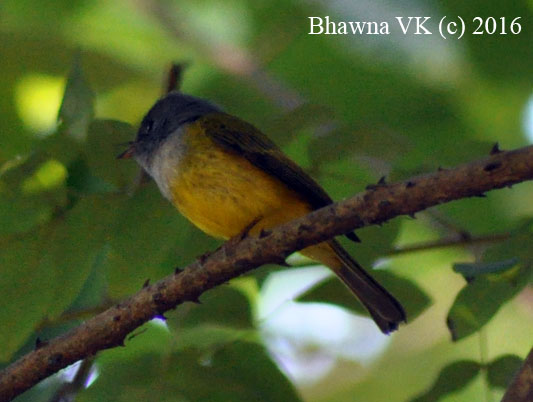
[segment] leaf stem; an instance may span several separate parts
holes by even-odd
[[[416,252],[455,247],[494,243],[506,240],[511,237],[511,233],[500,233],[498,234],[492,234],[474,237],[464,237],[445,239],[440,239],[433,241],[416,243],[409,245],[395,248],[387,252],[386,255],[393,256]]]
[[[485,328],[481,328],[478,333],[479,354],[480,356],[481,370],[482,379],[483,383],[483,387],[485,391],[485,398],[486,402],[493,402],[492,394],[490,386],[488,379],[488,371],[487,367],[488,361],[488,350],[487,337],[486,333]]]

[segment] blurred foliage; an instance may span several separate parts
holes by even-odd
[[[466,386],[479,373],[480,367],[478,362],[463,360],[465,361],[457,361],[443,368],[431,389],[430,389],[422,395],[413,399],[412,402],[428,402],[440,400],[444,396],[460,389]]]
[[[375,272],[373,276],[389,291],[401,302],[406,312],[409,322],[413,320],[429,306],[430,302],[429,296],[409,280],[398,277],[390,272],[380,270]],[[302,301],[315,302],[328,302],[353,310],[359,314],[364,315],[368,315],[367,311],[359,301],[354,302],[352,293],[342,285],[338,280],[332,279],[323,282],[306,293],[300,298]]]
[[[189,61],[182,84],[183,91],[208,98],[264,130],[321,183],[336,200],[356,193],[385,174],[391,181],[486,156],[495,140],[507,149],[528,144],[533,128],[524,123],[532,97],[533,61],[533,2],[457,1],[370,2],[253,0],[201,1],[3,0],[0,6],[0,110],[0,274],[1,364],[6,365],[32,348],[36,338],[47,339],[60,334],[110,303],[137,291],[147,279],[155,281],[218,245],[183,219],[132,162],[115,159],[133,137],[139,120],[161,93],[163,73],[171,61]],[[358,231],[362,244],[345,244],[364,266],[380,266],[373,274],[405,305],[410,322],[390,338],[389,346],[360,361],[347,352],[355,341],[361,349],[372,349],[372,341],[362,343],[348,332],[344,338],[347,354],[327,357],[335,362],[312,380],[295,381],[290,369],[298,357],[309,370],[329,352],[319,347],[336,329],[315,320],[325,337],[315,343],[303,340],[296,352],[284,343],[286,355],[276,355],[259,312],[265,285],[266,267],[201,296],[202,304],[185,303],[158,323],[150,322],[128,339],[126,347],[103,352],[94,365],[99,377],[76,397],[81,401],[136,400],[179,401],[352,401],[416,401],[484,401],[487,394],[500,397],[530,346],[533,329],[531,279],[533,256],[531,224],[533,188],[527,183],[491,193],[484,199],[470,199],[444,205],[426,213]],[[393,16],[432,15],[434,35],[421,37],[393,32],[389,36],[308,35],[308,16],[328,16],[337,21],[395,21]],[[517,35],[473,35],[467,32],[462,40],[442,40],[436,33],[436,23],[443,15],[464,17],[471,32],[476,26],[473,17],[521,17],[522,32]],[[327,303],[358,315],[366,313],[336,279],[302,283],[297,274],[292,285],[302,304]],[[394,247],[446,237],[465,236],[510,234],[503,240],[394,256]],[[20,401],[46,401],[69,378],[67,369],[19,397]],[[482,350],[481,328],[488,341],[488,354]]]
[[[489,364],[487,376],[489,384],[494,387],[500,387],[505,389],[510,383],[517,373],[523,362],[523,361],[520,357],[513,355],[505,355],[496,359]]]
[[[121,401],[144,400],[171,401],[241,401],[260,400],[290,402],[300,400],[293,386],[259,345],[239,342],[234,342],[208,353],[189,349],[180,353],[170,353],[167,349],[156,352],[139,354],[128,358],[115,359],[101,365],[102,380],[80,396],[79,401]],[[116,383],[125,384],[125,387],[117,388]]]

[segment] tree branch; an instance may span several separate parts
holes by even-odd
[[[529,402],[533,400],[533,348],[531,350],[519,371],[511,384],[508,388],[501,402]]]
[[[101,350],[123,345],[125,338],[129,333],[149,320],[186,301],[195,301],[203,292],[264,264],[281,262],[292,252],[364,226],[382,223],[400,215],[410,215],[435,205],[472,196],[481,196],[487,191],[533,179],[533,145],[512,151],[495,153],[489,157],[449,170],[444,170],[391,184],[379,184],[363,193],[313,212],[303,217],[263,233],[258,237],[247,237],[238,242],[227,243],[208,256],[191,264],[182,271],[178,272],[142,289],[136,294],[87,321],[63,335],[41,345],[9,366],[0,373],[0,401],[8,401],[31,387],[44,378],[77,361],[88,357]]]

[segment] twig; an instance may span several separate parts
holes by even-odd
[[[510,233],[502,233],[498,234],[493,234],[482,236],[462,238],[464,237],[448,239],[439,239],[434,241],[422,242],[395,248],[385,254],[389,256],[393,256],[416,252],[447,248],[453,247],[493,243],[509,239],[511,235]]]
[[[147,321],[184,302],[197,300],[203,292],[264,264],[281,262],[293,252],[364,226],[382,223],[400,215],[409,215],[439,204],[473,196],[479,196],[490,190],[533,179],[533,145],[512,151],[504,152],[451,169],[415,177],[405,181],[377,186],[363,193],[337,203],[329,205],[300,218],[263,233],[258,237],[247,237],[240,241],[224,245],[205,258],[190,265],[182,271],[169,276],[152,285],[142,288],[139,292],[63,335],[51,340],[18,360],[0,372],[0,401],[8,401],[31,387],[44,378],[73,363],[105,349],[123,345],[127,335]]]
[[[183,72],[187,65],[186,63],[172,63],[165,79],[165,85],[164,94],[168,94],[172,91],[180,89],[182,81]]]
[[[467,230],[451,220],[449,217],[443,215],[440,211],[435,211],[431,210],[427,211],[427,215],[435,226],[439,226],[439,229],[443,229],[451,234],[459,235],[459,237],[467,239],[472,236]]]

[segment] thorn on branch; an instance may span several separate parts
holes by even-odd
[[[174,274],[177,275],[181,273],[182,272],[184,271],[179,267],[176,267],[174,271]]]
[[[208,258],[212,253],[211,251],[208,251],[197,257],[197,259],[200,265],[203,265]]]
[[[493,155],[501,153],[503,151],[499,148],[499,144],[500,143],[496,142],[491,149],[490,154],[491,155]]]
[[[37,337],[35,341],[35,345],[34,349],[37,350],[47,345],[48,343],[48,341],[43,341],[39,338],[41,337]]]
[[[361,239],[357,236],[355,232],[352,231],[345,234],[345,236],[350,240],[357,243],[361,243]]]
[[[366,190],[374,190],[380,187],[386,186],[386,176],[382,176],[378,181],[377,184],[370,184],[365,187]]]
[[[150,279],[148,279],[150,278],[146,279],[142,286],[143,290],[144,289],[148,287],[150,283]]]

